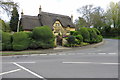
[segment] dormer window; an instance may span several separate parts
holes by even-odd
[[[56,26],[60,26],[60,24],[58,23],[56,23]]]

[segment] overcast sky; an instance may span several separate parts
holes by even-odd
[[[111,1],[116,2],[120,1],[120,0],[13,0],[14,2],[18,2],[20,7],[19,9],[19,13],[21,13],[22,9],[23,9],[24,14],[27,15],[36,16],[39,12],[39,7],[41,4],[42,10],[42,11],[46,12],[59,14],[71,16],[72,13],[73,15],[74,20],[78,18],[80,15],[81,14],[77,13],[77,9],[85,5],[87,5],[91,4],[95,6],[100,6],[105,9],[106,9],[109,4]],[[2,17],[2,19],[7,20],[9,19],[5,16],[5,13]]]

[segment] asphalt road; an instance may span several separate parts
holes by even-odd
[[[38,55],[20,56],[8,56],[2,57],[2,71],[0,74],[3,78],[118,78],[118,40],[106,39],[105,40],[105,44],[97,47],[84,49],[80,49],[80,48],[67,51],[60,52],[48,55]]]

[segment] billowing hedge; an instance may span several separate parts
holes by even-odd
[[[26,32],[17,32],[13,34],[13,40],[12,44],[13,46],[13,50],[24,50],[28,48],[29,46],[30,41],[29,36]]]
[[[90,35],[90,39],[89,43],[96,43],[97,33],[95,30],[96,29],[90,28],[88,28],[89,33]]]
[[[2,32],[2,50],[11,50],[12,48],[12,43],[11,45],[12,41],[12,35],[11,34],[6,32]]]
[[[32,48],[40,48],[38,47],[43,48],[50,48],[54,47],[54,36],[51,29],[47,26],[40,26],[42,27],[38,27],[34,28],[32,32],[33,32],[32,36],[33,40],[32,39],[33,43],[32,41],[31,46],[33,45],[36,46]]]
[[[82,29],[81,27],[79,31],[78,29],[78,33],[82,35],[84,43],[85,42],[89,42],[90,40],[90,34],[87,28],[86,27],[82,27]]]

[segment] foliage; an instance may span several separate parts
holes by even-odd
[[[102,41],[103,39],[104,38],[100,35],[97,35],[96,41],[97,43]]]
[[[89,43],[83,42],[81,42],[81,46],[85,46],[90,44]]]
[[[118,3],[111,2],[108,7],[106,15],[106,17],[109,23],[113,24],[114,29],[115,28],[118,28],[120,25],[119,20],[120,22],[120,17],[119,19],[120,13],[120,4]]]
[[[40,48],[50,48],[54,47],[54,36],[51,29],[47,26],[40,26],[42,27],[37,27],[33,29],[33,36],[32,34],[33,40],[35,40],[37,42]]]
[[[81,17],[79,17],[79,18],[75,20],[75,23],[77,30],[81,28],[82,27],[88,27],[87,23],[85,19]]]
[[[2,20],[0,20],[0,30],[5,31],[6,31],[6,25],[4,21]]]
[[[2,20],[0,18],[0,30],[1,30],[5,32],[9,32],[10,31],[10,27],[9,27],[8,23],[6,23]]]
[[[29,46],[30,41],[29,36],[26,32],[17,32],[13,34],[13,43],[12,41],[13,46],[13,50],[24,50],[28,48]]]
[[[93,31],[94,29],[97,35],[101,35],[100,31],[98,29],[94,28],[93,29],[92,27]]]
[[[78,33],[82,35],[84,43],[85,42],[89,42],[90,40],[90,34],[87,28],[86,27],[82,27],[82,29],[81,27],[79,31],[78,29]]]
[[[90,39],[89,43],[95,43],[96,41],[97,35],[96,31],[92,28],[88,28],[88,30],[90,34]]]
[[[79,35],[74,36],[77,37],[75,38],[79,40],[79,42],[83,42],[83,38],[82,35],[79,34]]]
[[[68,43],[71,44],[75,44],[76,43],[75,38],[74,36],[69,36],[67,39]]]
[[[70,31],[70,35],[78,35],[78,32],[76,31]]]
[[[13,7],[12,14],[10,22],[10,26],[12,31],[17,32],[17,28],[19,19],[19,15],[16,7]]]
[[[2,32],[2,50],[11,50],[12,48],[12,35],[11,34],[6,32]]]
[[[18,4],[14,2],[11,0],[0,0],[0,8],[6,12],[8,16],[11,15],[11,9],[14,7],[18,7]]]

